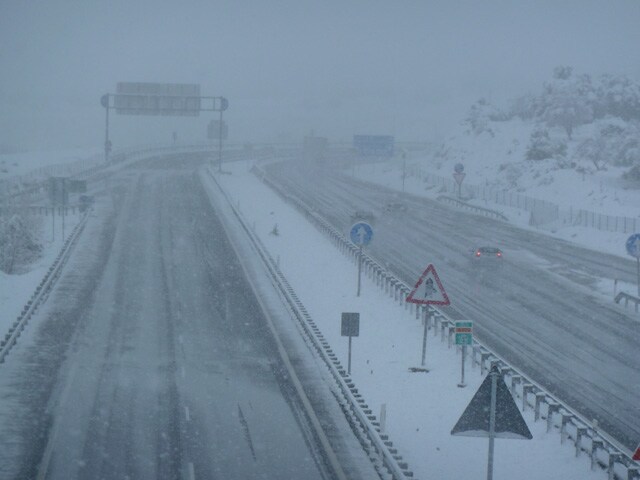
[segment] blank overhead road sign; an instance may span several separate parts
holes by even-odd
[[[439,278],[434,266],[429,264],[418,280],[413,289],[405,300],[410,303],[429,305],[439,305],[443,306],[450,305],[450,301]]]
[[[115,109],[117,114],[143,115],[198,116],[201,110],[200,97],[200,84],[175,84],[128,82],[118,82],[114,102]]]
[[[365,222],[357,222],[352,225],[350,232],[350,238],[352,242],[356,245],[360,246],[364,246],[368,245],[371,241],[373,236],[373,231],[371,225]]]

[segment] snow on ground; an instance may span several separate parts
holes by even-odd
[[[433,330],[429,335],[427,359],[428,373],[410,373],[408,368],[420,365],[422,325],[403,305],[395,303],[365,278],[362,297],[356,297],[356,266],[339,253],[305,218],[249,173],[250,162],[239,162],[227,167],[233,174],[220,177],[221,182],[273,256],[279,259],[281,268],[343,364],[347,365],[347,339],[340,336],[341,312],[361,312],[360,336],[353,339],[352,376],[369,405],[378,413],[382,404],[386,404],[388,433],[418,478],[447,478],[482,479],[486,478],[487,439],[450,436],[450,431],[482,381],[478,367],[474,368],[467,362],[467,388],[457,388],[460,377],[460,355],[442,343]],[[534,423],[530,409],[524,415],[533,435],[533,440],[496,440],[495,479],[600,479],[605,478],[605,472],[591,472],[589,458],[585,455],[575,459],[575,449],[568,443],[560,448],[560,435],[556,432],[546,433],[544,422]],[[278,236],[272,233],[277,224]],[[443,281],[446,290],[446,277]]]
[[[522,228],[530,229],[575,243],[588,248],[629,258],[626,252],[625,243],[630,234],[603,231],[579,226],[554,224],[549,228],[529,226],[530,213],[522,209],[496,204],[492,202],[478,199],[467,201],[469,203],[499,212],[506,216],[509,222]],[[384,163],[366,164],[346,171],[347,174],[352,175],[356,178],[388,187],[399,191],[403,190],[402,173],[402,161],[395,159]],[[413,176],[407,176],[404,183],[404,191],[412,194],[434,199],[443,194],[439,187],[425,183],[419,173]],[[584,205],[579,207],[582,193],[577,190],[576,184],[581,184],[575,177],[565,176],[563,171],[562,175],[556,176],[555,183],[559,190],[566,192],[566,199],[565,204],[569,209],[572,201],[574,209],[585,208]],[[640,204],[640,192],[624,191],[629,203],[636,201],[632,209],[627,212],[634,212],[637,217]],[[525,193],[532,197],[548,201],[554,201],[555,197],[544,190],[529,189]],[[609,206],[609,211],[604,208],[597,211],[604,214],[617,215],[624,215],[621,211]],[[473,182],[473,176],[468,174],[463,183]],[[447,175],[452,178],[453,166]],[[617,190],[620,198],[623,194]],[[561,181],[565,187],[560,188]],[[640,227],[640,217],[637,222]],[[444,176],[445,172],[439,173]]]
[[[606,120],[576,127],[571,140],[567,140],[566,135],[561,129],[550,129],[551,138],[567,143],[567,152],[562,163],[555,159],[534,161],[526,160],[526,151],[530,141],[530,134],[536,127],[535,122],[516,119],[489,122],[490,133],[486,131],[479,134],[467,131],[464,123],[431,155],[408,155],[407,163],[414,163],[431,173],[451,178],[456,162],[465,165],[466,182],[483,185],[490,185],[549,201],[566,208],[571,207],[590,210],[613,215],[637,216],[640,203],[640,188],[621,180],[621,174],[629,169],[608,164],[604,170],[596,171],[594,165],[576,155],[577,147],[583,140],[596,138],[598,129]],[[401,160],[397,160],[396,164],[401,164]]]
[[[25,273],[7,275],[0,270],[0,313],[0,331],[2,335],[7,331],[20,313],[22,309],[34,292],[37,286],[47,273],[48,268],[52,265],[64,244],[61,233],[61,217],[55,216],[55,240],[52,236],[52,228],[51,215],[43,217],[41,233],[43,250],[40,258],[33,264],[28,267],[29,271]],[[75,214],[70,214],[65,217],[65,235],[67,238],[81,217],[77,210]]]
[[[73,163],[78,162],[89,161],[98,155],[102,155],[102,149],[98,148],[78,148],[76,149],[53,151],[39,151],[10,154],[0,154],[0,180],[5,180],[20,175],[36,175],[41,169],[58,166],[61,171],[64,171],[64,166]]]

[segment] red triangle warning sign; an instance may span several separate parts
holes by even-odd
[[[635,461],[640,461],[640,445],[638,445],[637,449],[636,449],[632,458]]]
[[[413,289],[406,299],[407,302],[428,305],[440,305],[445,306],[451,304],[433,265],[429,264],[425,271],[421,275]]]

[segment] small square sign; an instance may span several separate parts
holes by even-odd
[[[473,341],[473,322],[467,321],[456,321],[455,324],[455,345],[472,345]]]
[[[341,335],[344,336],[355,337],[359,336],[359,326],[360,314],[356,313],[342,312],[341,331]]]

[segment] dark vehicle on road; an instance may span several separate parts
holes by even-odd
[[[502,265],[503,257],[503,252],[499,248],[495,247],[483,246],[484,247],[479,247],[473,250],[472,262],[475,266],[484,267],[499,267]]]

